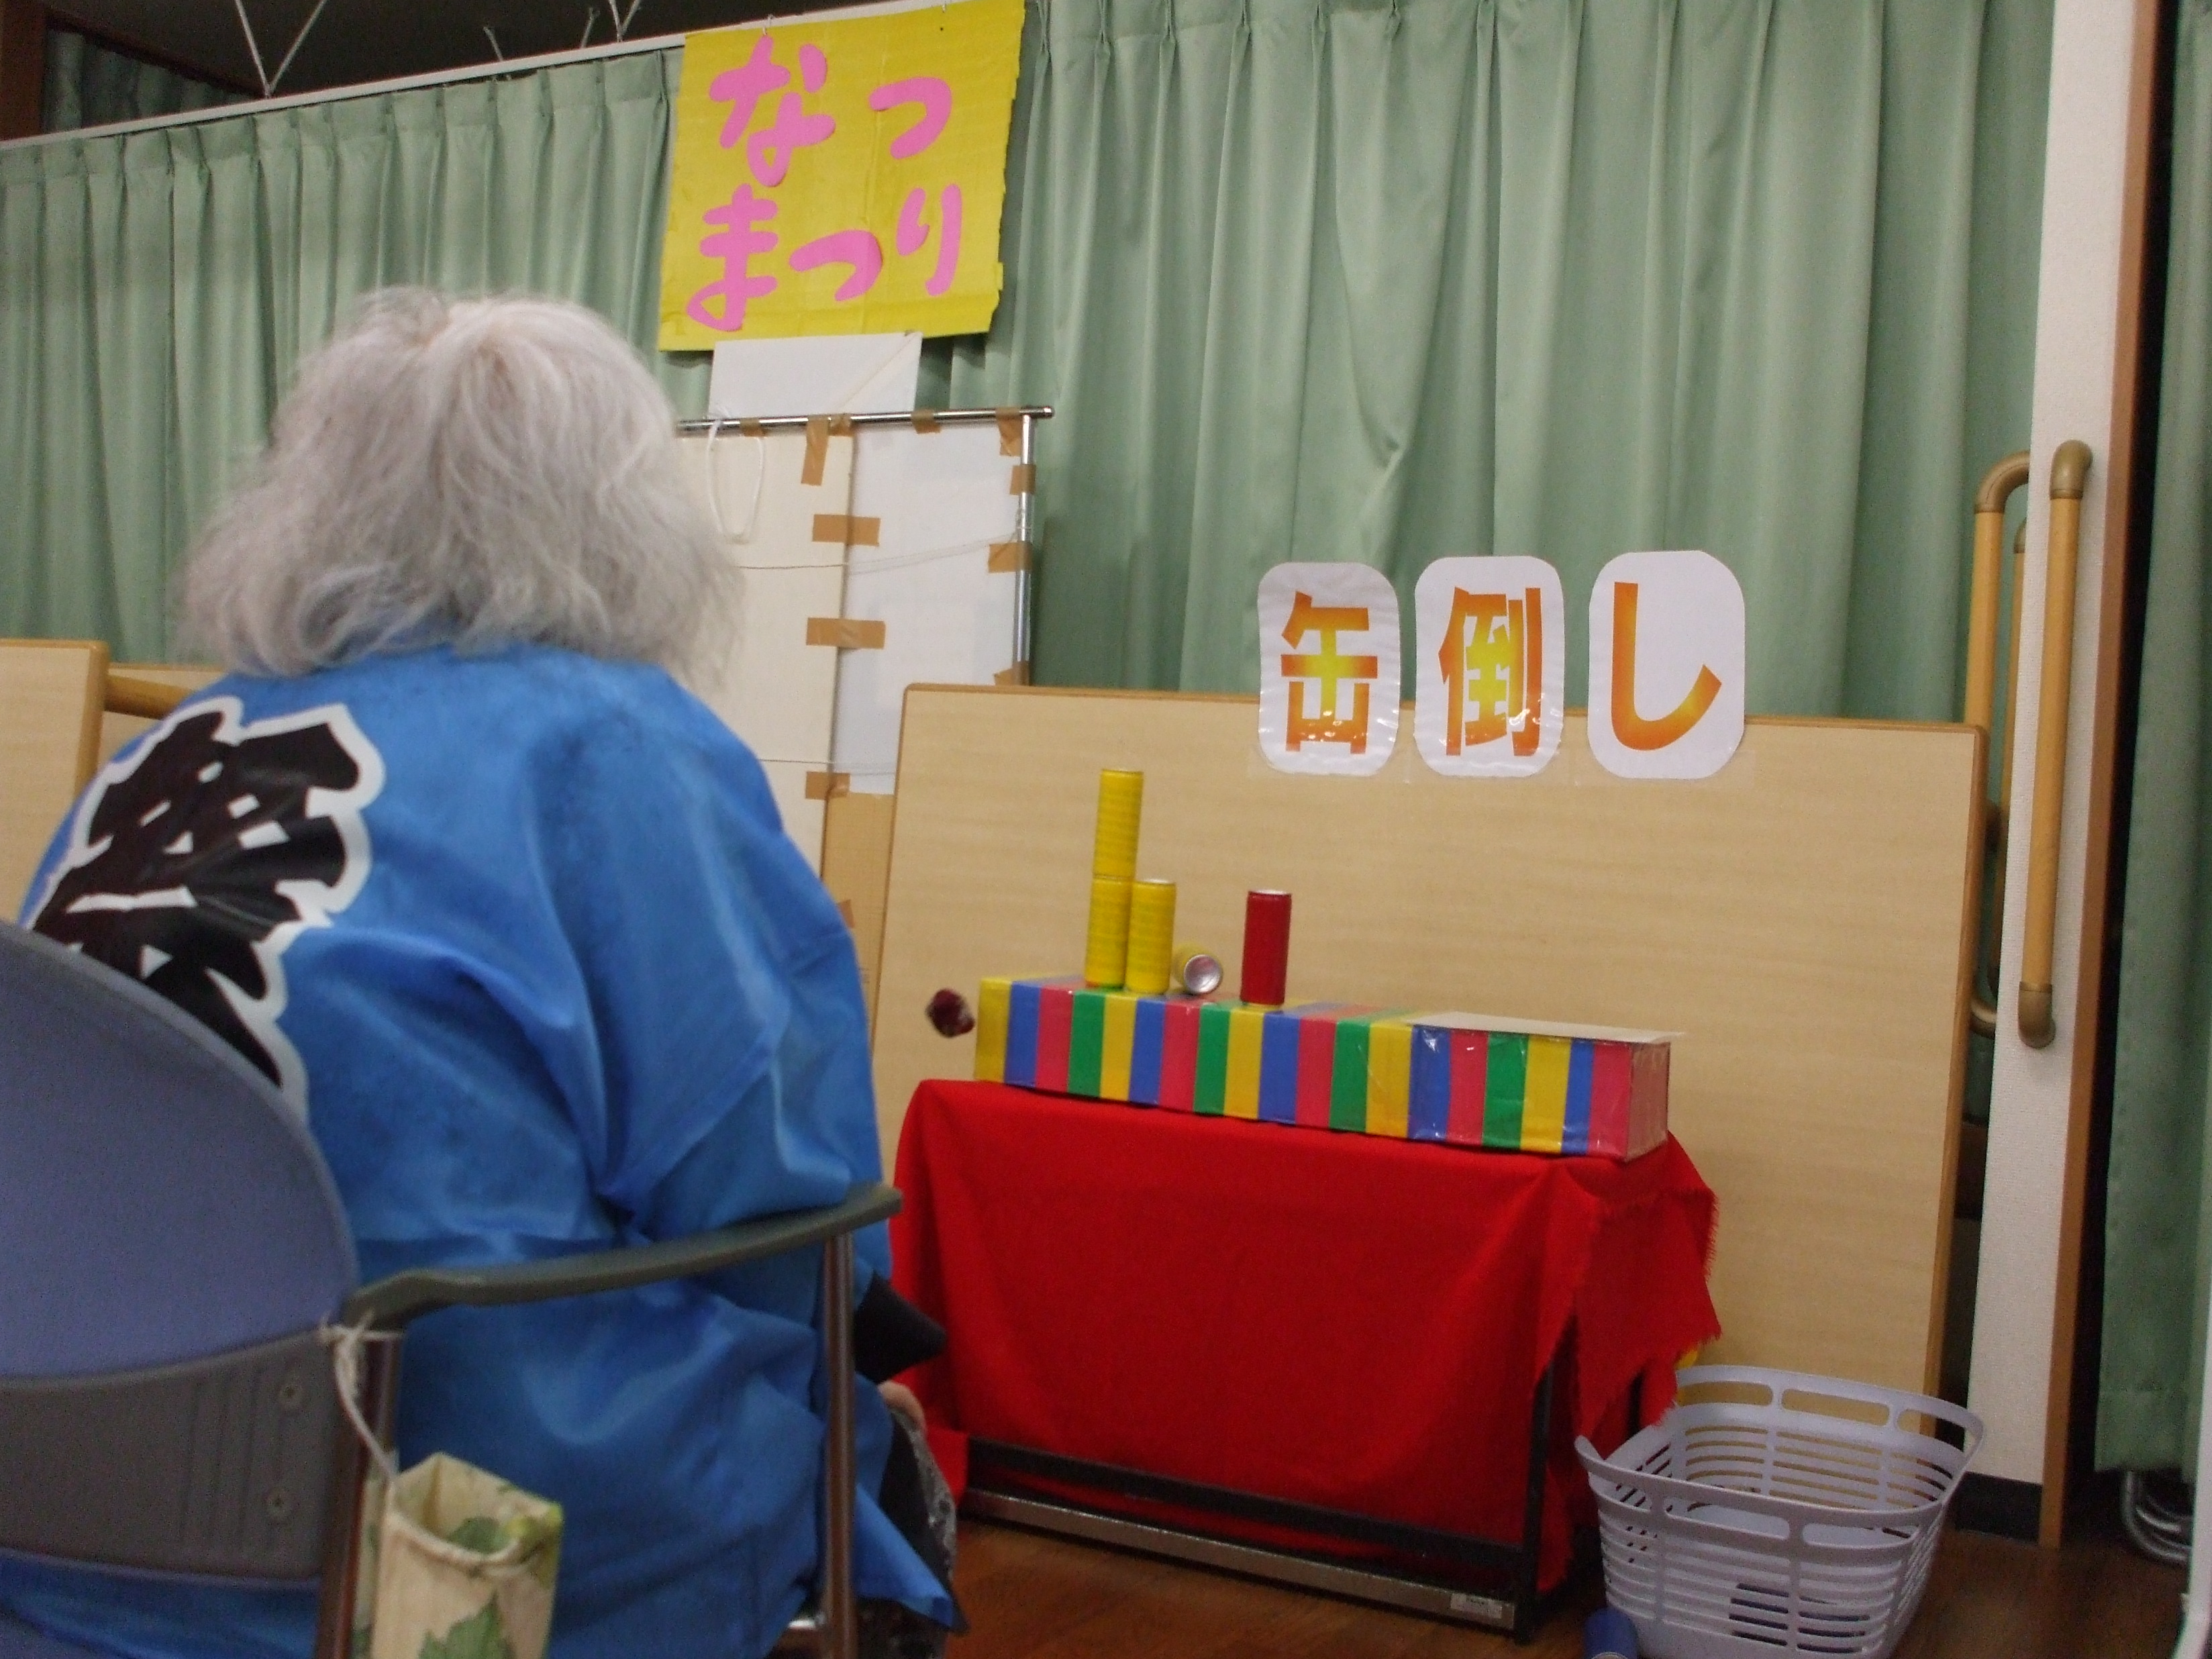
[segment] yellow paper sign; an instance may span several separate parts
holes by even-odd
[[[890,15],[691,33],[685,40],[663,270],[659,346],[664,350],[704,350],[724,340],[850,332],[965,333],[988,329],[1002,283],[998,247],[1024,0],[963,0]]]

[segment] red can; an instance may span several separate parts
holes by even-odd
[[[1285,1001],[1291,903],[1290,892],[1274,890],[1254,890],[1248,896],[1239,1000],[1249,1005],[1273,1008],[1281,1007]]]

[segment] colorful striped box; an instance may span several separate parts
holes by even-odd
[[[1180,1111],[1504,1151],[1635,1158],[1666,1139],[1671,1035],[1441,1012],[1414,1012],[1317,1003],[1279,1011],[1181,996],[1152,997],[1086,988],[1081,977],[985,980],[978,1000],[975,1074],[979,1079]]]

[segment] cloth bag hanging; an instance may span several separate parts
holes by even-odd
[[[333,1350],[341,1401],[374,1462],[362,1498],[351,1659],[544,1659],[550,1632],[563,1522],[562,1507],[468,1463],[439,1452],[402,1474],[362,1419],[356,1399],[360,1333],[339,1334]]]

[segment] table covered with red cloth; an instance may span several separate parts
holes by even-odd
[[[1510,1542],[1522,1535],[1532,1400],[1546,1365],[1559,1354],[1540,1579],[1547,1589],[1565,1568],[1575,1433],[1625,1432],[1624,1401],[1641,1380],[1647,1419],[1672,1399],[1673,1363],[1719,1329],[1705,1281],[1715,1225],[1714,1198],[1676,1141],[1630,1164],[1495,1152],[1081,1100],[990,1084],[933,1080],[917,1088],[906,1118],[896,1168],[906,1208],[892,1224],[896,1287],[946,1326],[947,1352],[908,1376],[937,1429],[1272,1498]]]

